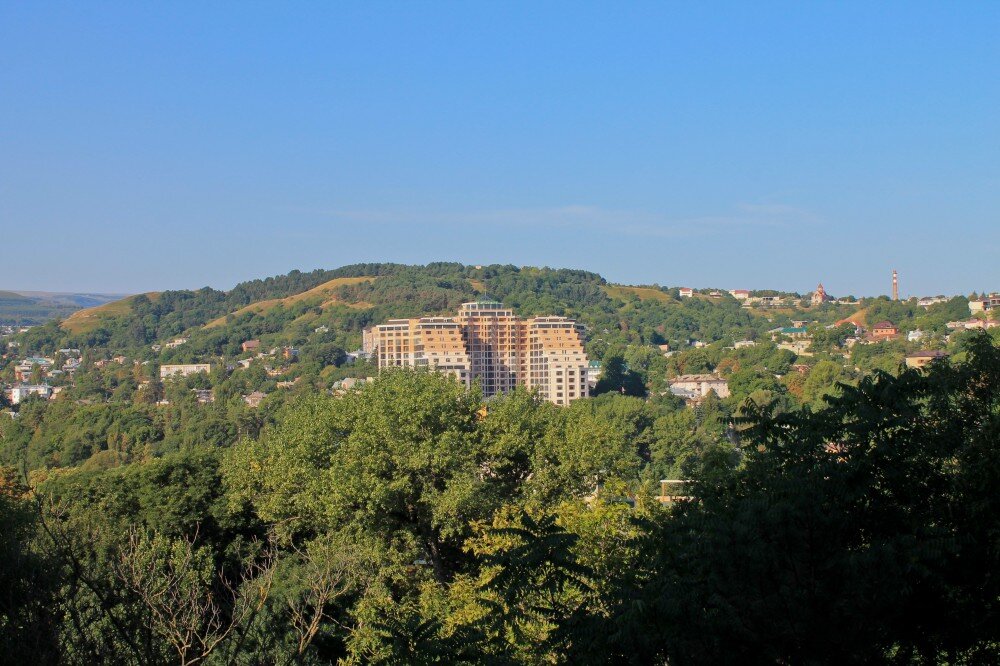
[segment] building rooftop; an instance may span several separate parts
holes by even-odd
[[[944,358],[950,356],[947,352],[936,350],[924,350],[907,354],[906,358]]]
[[[681,375],[674,378],[670,379],[670,383],[716,381],[727,381],[718,375],[705,373],[703,374],[695,374]]]

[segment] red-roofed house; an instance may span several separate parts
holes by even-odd
[[[872,326],[871,333],[872,338],[877,340],[890,339],[899,335],[899,327],[888,321],[882,321]]]

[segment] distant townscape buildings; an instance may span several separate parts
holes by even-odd
[[[372,381],[369,363],[385,368],[426,368],[451,375],[468,387],[478,381],[486,398],[523,386],[538,392],[544,399],[561,406],[594,394],[602,374],[601,362],[589,360],[584,350],[584,327],[575,320],[560,316],[521,317],[498,301],[484,300],[462,304],[455,316],[432,316],[390,320],[363,330],[361,349],[345,351],[357,345],[353,327],[344,331],[317,321],[308,325],[327,348],[319,356],[310,337],[273,336],[262,329],[251,329],[235,340],[228,356],[207,355],[202,344],[191,345],[185,355],[166,353],[158,370],[160,380],[212,373],[213,368],[226,370],[205,381],[156,383],[158,361],[145,354],[133,359],[104,348],[80,350],[68,343],[30,348],[23,340],[7,339],[28,327],[0,326],[3,343],[0,361],[0,388],[12,406],[29,399],[72,400],[85,405],[95,399],[85,391],[74,390],[81,378],[97,370],[138,381],[140,389],[154,391],[158,399],[165,389],[190,391],[199,404],[212,404],[216,395],[208,386],[227,373],[254,368],[241,398],[247,406],[258,408],[275,389],[292,389],[318,367],[331,395],[341,396]],[[940,349],[955,349],[965,332],[1000,328],[1000,292],[971,297],[915,296],[888,310],[878,298],[862,303],[852,297],[834,299],[820,282],[813,292],[804,294],[770,290],[683,288],[668,292],[693,301],[679,307],[697,316],[715,303],[730,310],[737,305],[752,312],[754,328],[734,327],[721,335],[692,331],[649,337],[646,352],[667,357],[726,341],[722,354],[761,345],[790,351],[798,358],[791,371],[807,375],[817,359],[841,359],[849,374],[862,372],[866,354],[892,354],[894,364],[902,357],[909,368],[921,368],[948,355]],[[721,359],[726,362],[694,367],[716,368],[720,374],[690,374],[668,379],[669,391],[694,406],[712,392],[722,398],[731,396],[726,378],[744,357],[754,363],[755,354],[743,352]],[[175,333],[150,345],[154,352],[168,351],[199,340],[194,332]],[[596,334],[595,343],[614,338],[606,322]],[[892,299],[899,300],[899,274],[892,271]],[[850,352],[857,345],[884,345],[884,349],[858,349],[861,363]],[[683,362],[671,365],[664,378],[687,367]],[[658,294],[656,300],[678,307],[669,297]],[[829,304],[861,306],[856,308],[814,307]],[[16,417],[17,407],[5,411]],[[876,321],[890,315],[895,321]],[[165,397],[155,404],[169,405]],[[80,382],[86,388],[95,382]]]
[[[718,397],[723,398],[730,396],[727,380],[712,374],[691,374],[679,376],[669,380],[670,392],[688,400],[699,400],[714,391]]]
[[[977,299],[969,300],[969,308],[972,313],[990,311],[1000,307],[1000,294],[992,293],[990,295]]]
[[[478,379],[486,398],[521,386],[537,390],[543,398],[556,404],[564,405],[588,395],[593,374],[583,347],[582,327],[573,320],[558,316],[521,317],[495,300],[463,303],[456,317],[427,317],[411,319],[395,319],[366,330],[363,337],[363,351],[377,359],[379,370],[395,367],[425,367],[450,374],[468,386]]]
[[[32,385],[22,384],[13,386],[7,391],[9,402],[15,406],[31,395],[37,395],[45,399],[51,398],[54,390],[53,387],[44,384],[38,385]]]
[[[195,363],[193,364],[166,364],[160,366],[159,374],[161,379],[177,376],[182,377],[198,373],[211,373],[211,364],[205,363]]]
[[[928,365],[934,361],[947,358],[948,354],[943,351],[921,351],[909,354],[904,358],[906,367],[911,368],[922,368]]]

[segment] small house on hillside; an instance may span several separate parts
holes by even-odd
[[[243,401],[251,408],[257,408],[266,397],[266,394],[260,391],[255,391],[243,397]]]
[[[710,391],[714,391],[721,399],[730,396],[727,380],[712,374],[692,374],[690,375],[681,375],[669,380],[670,390],[674,394],[689,399],[705,397]]]
[[[943,359],[948,357],[947,353],[943,351],[936,351],[921,351],[909,354],[905,358],[905,365],[909,368],[922,368],[937,360]]]
[[[895,338],[899,335],[899,328],[891,322],[887,321],[881,321],[872,326],[871,333],[872,338],[876,340],[883,340]]]

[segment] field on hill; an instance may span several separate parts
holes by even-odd
[[[636,296],[641,300],[653,300],[665,303],[677,302],[670,295],[658,289],[650,287],[645,287],[618,285],[605,285],[604,290],[609,297],[624,300],[628,300],[630,296]]]
[[[131,296],[98,306],[79,310],[73,313],[60,324],[62,328],[74,334],[86,333],[97,329],[103,321],[127,315],[131,312],[133,303],[137,296]],[[154,303],[160,296],[160,292],[151,292],[144,295]]]
[[[339,287],[373,281],[376,277],[366,276],[359,277],[344,277],[336,278],[303,292],[283,298],[270,299],[251,304],[226,315],[215,319],[204,326],[208,329],[214,328],[224,325],[230,317],[236,317],[248,313],[263,314],[277,307],[288,307],[294,304],[310,300],[317,300],[322,308],[337,304],[357,309],[363,309],[371,307],[371,303],[361,302],[345,302],[336,297],[335,292]]]

